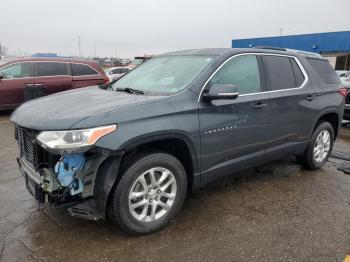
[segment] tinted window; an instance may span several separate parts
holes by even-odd
[[[19,63],[15,64],[12,64],[0,69],[0,74],[2,74],[4,79],[22,78],[31,76],[30,75],[30,63]]]
[[[37,76],[50,76],[63,75],[67,75],[66,64],[67,63],[51,62],[37,62]]]
[[[210,81],[210,85],[217,84],[231,84],[236,86],[240,94],[246,94],[260,92],[261,90],[259,68],[257,59],[255,55],[242,55],[244,56],[239,56],[232,59],[223,65],[221,69],[216,73]]]
[[[90,75],[94,75],[99,73],[94,70],[94,69],[87,65],[82,64],[78,64],[72,63],[71,66],[72,70],[72,74],[73,76]]]
[[[290,58],[290,62],[291,62],[295,79],[296,86],[299,87],[301,86],[305,79],[305,78],[300,68],[295,60],[296,59]]]
[[[325,83],[330,84],[334,84],[339,83],[339,78],[334,71],[327,60],[315,59],[311,58],[307,58],[307,59],[313,68],[319,75],[323,80]]]
[[[295,88],[296,86],[292,65],[290,61],[289,57],[275,56],[263,56],[264,66],[265,66],[267,75],[270,81],[270,90],[279,90],[286,89]]]

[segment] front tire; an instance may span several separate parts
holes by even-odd
[[[187,181],[185,169],[178,159],[171,155],[164,153],[154,153],[137,159],[134,163],[127,167],[120,181],[113,191],[109,207],[109,215],[112,221],[117,223],[127,234],[147,234],[158,230],[162,228],[174,217],[181,207],[184,201],[187,191]]]
[[[310,142],[308,146],[303,155],[298,157],[299,162],[306,168],[313,170],[319,169],[327,162],[333,148],[334,142],[334,130],[332,126],[329,122],[321,122],[314,131]]]

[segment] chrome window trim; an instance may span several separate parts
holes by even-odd
[[[303,66],[300,62],[298,58],[292,55],[277,54],[271,53],[255,53],[251,52],[253,53],[242,53],[234,55],[225,60],[210,76],[205,83],[202,88],[199,95],[197,102],[200,102],[201,97],[205,87],[215,74],[228,62],[232,59],[233,59],[240,56],[250,55],[254,55],[256,56],[261,55],[276,56],[293,58],[296,62],[302,72],[302,73],[304,77],[304,82],[298,87],[286,89],[267,91],[265,91],[253,93],[239,95],[239,97],[254,95],[261,94],[272,93],[277,92],[281,92],[299,89],[303,88],[307,82],[308,82],[309,78]]]

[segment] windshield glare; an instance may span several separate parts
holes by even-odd
[[[183,89],[192,82],[197,75],[213,60],[213,56],[165,56],[153,58],[130,72],[113,84],[113,89],[120,88],[129,88],[156,93],[169,93],[167,94],[175,93]]]

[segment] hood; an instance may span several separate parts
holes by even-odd
[[[51,130],[68,129],[78,122],[89,117],[113,111],[141,105],[154,102],[166,97],[163,96],[150,96],[130,94],[125,92],[117,92],[109,90],[104,90],[94,85],[94,87],[82,88],[52,95],[26,102],[16,109],[11,116],[11,121],[20,126],[38,130]]]

